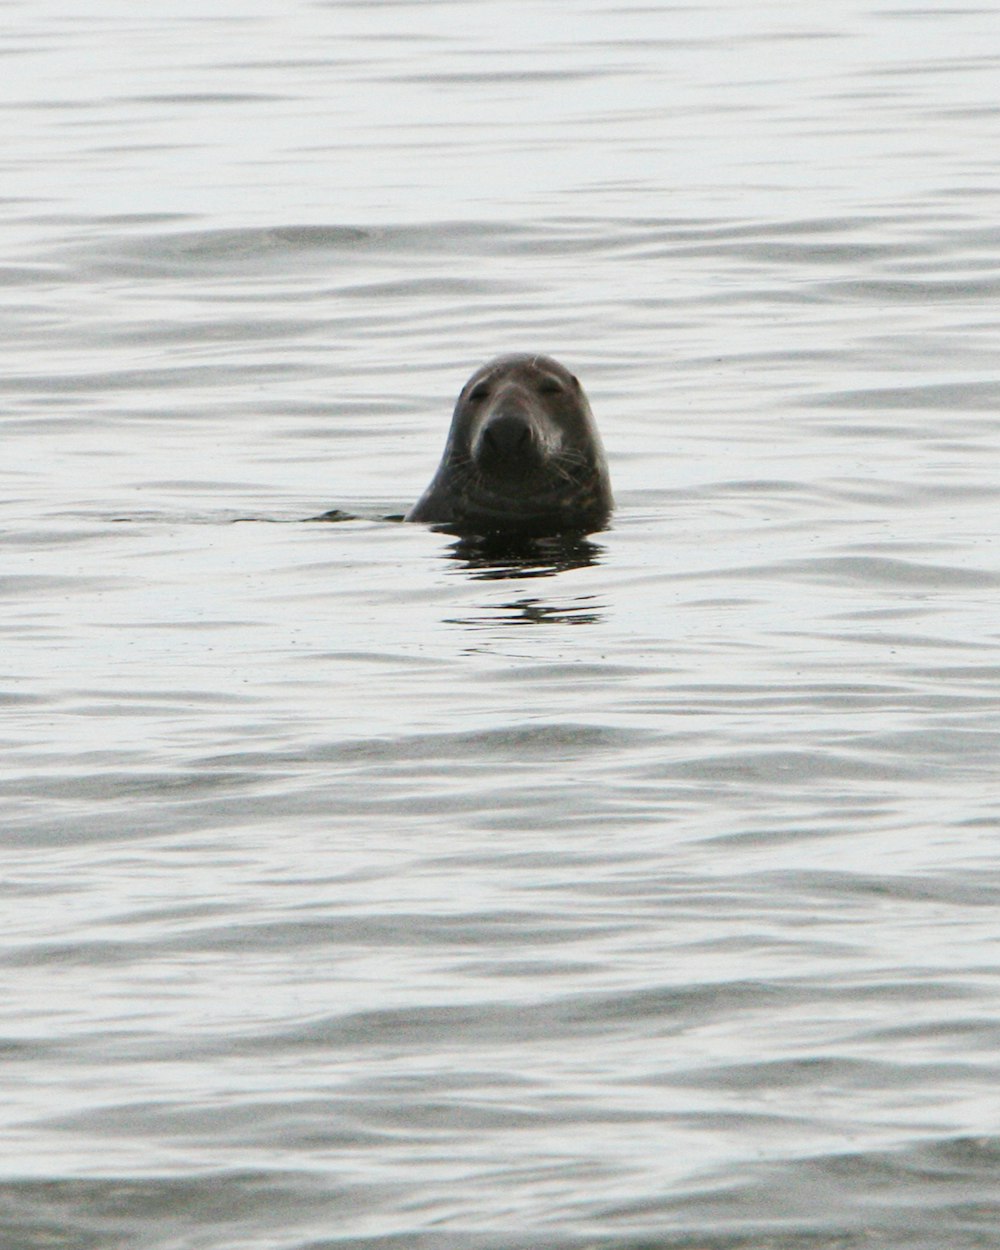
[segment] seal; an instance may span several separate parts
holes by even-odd
[[[586,396],[577,378],[556,360],[543,355],[513,354],[498,357],[476,371],[459,394],[441,463],[425,492],[409,511],[404,520],[434,524],[462,536],[540,537],[589,533],[605,527],[614,506],[604,449]]]

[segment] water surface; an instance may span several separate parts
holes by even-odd
[[[22,1250],[512,1249],[947,1250],[994,1246],[1000,1213],[998,759],[1000,748],[997,299],[1000,283],[996,6],[652,5],[485,2],[229,4],[151,12],[105,0],[80,14],[44,2],[14,5],[3,58],[3,492],[0,534],[5,1091],[0,1123],[0,1243]],[[567,549],[500,557],[385,517],[403,512],[431,478],[459,386],[490,355],[527,348],[563,358],[587,387],[608,449],[619,506],[611,529]],[[354,519],[310,522],[329,507]]]

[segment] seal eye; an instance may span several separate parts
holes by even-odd
[[[473,402],[480,402],[488,397],[490,389],[488,384],[484,382],[479,382],[469,391],[468,399]]]
[[[562,393],[564,389],[563,385],[559,379],[553,376],[547,376],[540,380],[537,388],[539,393],[544,394],[557,394]]]

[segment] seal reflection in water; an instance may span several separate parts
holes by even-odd
[[[475,372],[458,397],[442,461],[428,488],[404,519],[434,524],[462,536],[526,538],[589,533],[604,527],[614,506],[604,451],[587,399],[577,379],[554,359],[540,355],[518,354],[498,357]]]

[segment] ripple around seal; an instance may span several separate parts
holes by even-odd
[[[439,252],[475,256],[488,246],[510,247],[537,237],[536,232],[502,223],[452,223],[430,226],[281,225],[224,229],[174,229],[105,238],[91,231],[68,251],[68,255],[96,275],[198,278],[228,272],[234,276],[273,272],[279,265],[283,272],[312,269],[324,259],[332,266],[340,259],[412,253],[416,258]]]
[[[212,1233],[211,1245],[236,1245],[248,1219],[266,1235],[298,1250],[448,1247],[484,1250],[537,1247],[539,1234],[513,1231],[508,1227],[551,1203],[553,1212],[543,1223],[545,1244],[576,1250],[648,1250],[759,1250],[825,1250],[876,1243],[890,1250],[938,1250],[942,1244],[968,1250],[989,1244],[996,1209],[991,1198],[978,1203],[969,1199],[970,1184],[992,1195],[997,1146],[994,1136],[931,1139],[904,1147],[825,1154],[755,1167],[741,1184],[729,1187],[705,1177],[666,1197],[620,1201],[604,1191],[592,1163],[547,1159],[528,1149],[520,1168],[513,1161],[493,1172],[473,1153],[463,1170],[467,1203],[454,1191],[434,1198],[404,1184],[393,1170],[363,1180],[352,1172],[335,1184],[318,1170],[214,1168],[180,1175],[158,1174],[116,1181],[49,1178],[5,1184],[0,1192],[2,1227],[11,1245],[40,1247],[61,1229],[72,1230],[74,1247],[91,1250],[139,1245],[145,1226],[170,1222],[182,1209]],[[504,1178],[524,1196],[497,1219],[473,1209],[476,1197]],[[361,1208],[390,1211],[378,1234],[331,1235],[329,1228]],[[403,1230],[415,1214],[436,1229],[430,1237]],[[575,1185],[592,1191],[576,1208],[566,1208],[565,1194]],[[608,1127],[608,1146],[613,1150],[619,1136]],[[920,1220],[917,1232],[899,1218]],[[366,1141],[353,1142],[363,1157]],[[434,1149],[431,1136],[421,1148]]]
[[[923,409],[968,412],[995,412],[1000,406],[1000,382],[987,381],[983,382],[962,382],[879,388],[843,392],[812,397],[809,402],[817,406],[838,407],[875,411],[901,408],[911,410]]]
[[[88,230],[85,239],[69,248],[66,255],[94,277],[140,278],[193,278],[200,281],[209,275],[249,276],[253,272],[265,273],[279,265],[298,269],[315,264],[319,256],[332,258],[368,245],[372,234],[363,228],[347,226],[276,226],[223,229],[179,229],[159,230],[154,233],[114,234],[107,238]]]
[[[777,1169],[758,1168],[758,1178],[724,1192],[707,1187],[677,1202],[608,1209],[605,1213],[622,1238],[609,1244],[625,1247],[648,1245],[643,1236],[656,1236],[655,1244],[670,1247],[706,1246],[723,1250],[745,1250],[764,1245],[780,1250],[814,1246],[824,1248],[877,1244],[892,1250],[934,1250],[942,1245],[970,1248],[988,1245],[996,1210],[994,1198],[971,1204],[961,1175],[968,1170],[983,1181],[996,1161],[997,1139],[988,1137],[933,1140],[903,1149],[820,1156]],[[920,1232],[911,1231],[899,1218],[899,1208],[920,1212]],[[860,1210],[856,1219],[845,1219],[843,1211],[856,1202]],[[652,1230],[666,1230],[664,1241]]]

